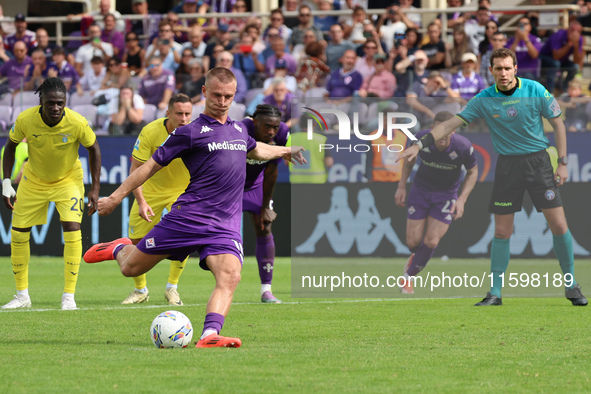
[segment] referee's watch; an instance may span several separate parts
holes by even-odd
[[[568,161],[567,156],[563,156],[563,157],[558,158],[557,163],[558,161],[558,164],[568,165]]]

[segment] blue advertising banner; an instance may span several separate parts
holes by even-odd
[[[383,256],[404,255],[405,236],[404,232],[406,215],[403,209],[396,208],[392,202],[396,183],[364,183],[364,157],[359,152],[332,151],[335,162],[329,173],[329,185],[318,185],[319,189],[307,189],[308,185],[298,185],[295,190],[303,192],[294,200],[291,196],[287,167],[281,163],[282,184],[277,187],[274,198],[277,212],[281,214],[273,227],[275,234],[281,234],[281,243],[277,241],[277,255],[284,256],[293,252],[306,256],[309,252],[304,246],[312,245],[321,256],[338,256],[340,251],[328,242],[335,235],[327,230],[317,239],[308,240],[318,224],[324,223],[318,219],[330,211],[330,198],[333,188],[346,183],[354,183],[358,185],[344,185],[349,191],[351,201],[347,204],[355,216],[360,216],[355,204],[358,196],[371,193],[375,204],[368,208],[369,212],[379,212],[380,216],[368,228],[381,231],[381,237],[375,237],[376,244],[365,241],[358,232],[361,226],[355,226],[350,238],[357,246],[353,245],[346,251],[362,255]],[[487,210],[496,160],[489,134],[467,134],[478,153],[478,163],[483,184],[476,187],[467,204],[465,217],[455,224],[440,247],[438,253],[459,257],[482,257],[487,255],[492,237],[492,220]],[[590,220],[586,199],[576,197],[590,195],[587,183],[591,177],[590,135],[585,133],[569,133],[568,138],[569,150],[569,180],[562,190],[569,225],[576,241],[575,252],[576,256],[587,256],[591,251],[587,228]],[[527,258],[552,256],[550,234],[542,215],[532,211],[531,203],[527,202],[524,210],[516,216],[515,233],[519,233],[512,245],[512,255]],[[109,195],[129,173],[131,153],[135,142],[135,137],[99,137],[103,160],[101,196]],[[83,220],[83,232],[85,249],[94,243],[126,234],[132,197],[125,200],[112,215],[99,219],[97,215]],[[63,242],[59,217],[52,204],[48,213],[48,224],[32,229],[31,252],[35,254],[61,255]],[[6,256],[10,254],[10,210],[1,208],[2,224],[0,228],[0,252]],[[255,242],[249,218],[245,222],[245,254],[252,254]],[[80,148],[81,158],[84,169],[89,166],[85,148]],[[336,136],[329,136],[329,140],[336,142]],[[367,202],[373,199],[362,198]],[[89,181],[86,171],[85,180]]]
[[[336,163],[328,170],[328,183],[352,183],[367,182],[365,176],[366,154],[349,149],[349,146],[360,146],[368,143],[353,136],[346,146],[339,146],[338,135],[328,135],[326,143],[335,146],[329,151]],[[114,184],[120,184],[126,177],[129,172],[131,156],[136,137],[130,136],[115,137],[99,136],[98,140],[102,155],[101,183]],[[588,182],[591,178],[591,135],[587,133],[567,133],[569,182]],[[497,155],[493,149],[489,133],[469,133],[463,135],[471,141],[477,153],[480,182],[492,182],[494,178],[494,167],[496,163]],[[85,184],[90,184],[90,179],[88,169],[88,157],[86,149],[80,148],[80,158],[85,173],[84,180]],[[278,182],[283,183],[289,182],[289,174],[288,167],[282,162],[279,166],[279,173]],[[551,144],[554,144],[554,134],[548,134]],[[1,138],[0,142],[3,146],[6,138]]]

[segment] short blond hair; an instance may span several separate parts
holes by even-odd
[[[236,78],[233,72],[226,68],[222,67],[215,67],[208,72],[206,76],[205,85],[208,85],[209,80],[215,79],[222,83],[236,82]]]

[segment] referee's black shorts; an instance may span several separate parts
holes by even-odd
[[[558,189],[555,183],[553,170],[549,155],[545,149],[538,152],[526,155],[512,156],[499,155],[496,167],[494,185],[488,211],[495,214],[510,214],[522,210],[523,195],[527,190],[538,213],[543,209],[553,208],[563,206]]]

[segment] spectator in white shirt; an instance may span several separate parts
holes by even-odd
[[[99,90],[104,79],[106,75],[106,70],[104,61],[100,56],[96,56],[91,59],[91,71],[82,76],[78,82],[77,87],[77,91],[79,95],[82,95],[84,91],[90,91],[93,95],[95,91]]]
[[[88,29],[89,43],[81,46],[76,53],[75,62],[75,68],[78,74],[82,76],[93,72],[93,68],[90,61],[95,57],[100,57],[105,64],[114,54],[113,47],[111,44],[103,42],[101,39],[101,30],[97,24],[91,24]]]
[[[204,55],[207,44],[203,42],[203,31],[200,25],[194,25],[191,29],[189,35],[189,41],[183,44],[181,48],[181,53],[183,53],[185,49],[191,49],[194,55],[194,57],[202,61],[203,55]]]

